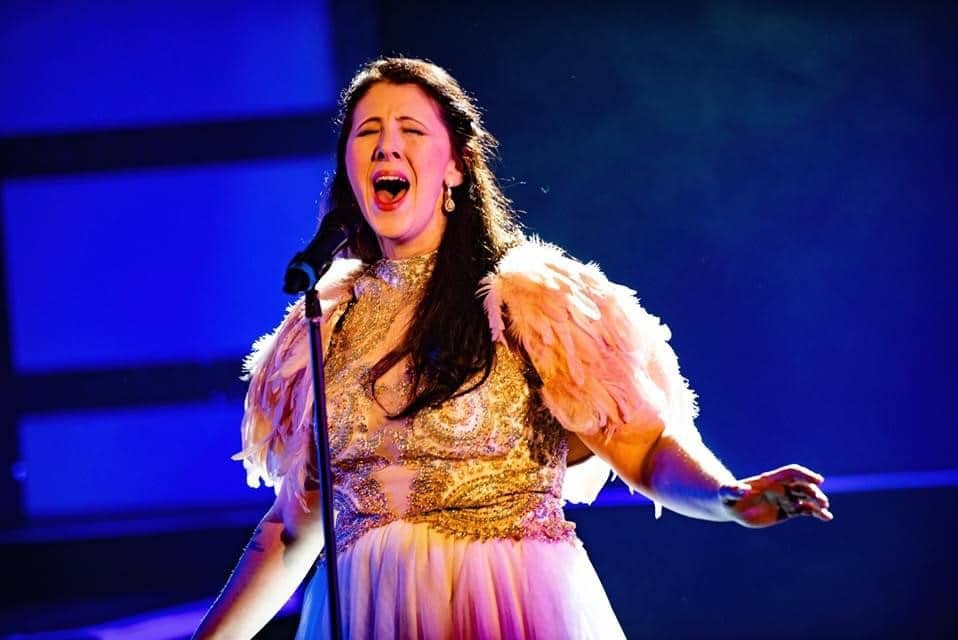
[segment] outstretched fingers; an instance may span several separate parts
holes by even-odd
[[[802,515],[811,516],[823,521],[830,521],[834,518],[829,509],[814,501],[808,500],[798,500],[791,503],[789,508],[780,507],[779,519],[785,519],[789,517]],[[785,512],[783,517],[783,511]]]
[[[830,504],[828,498],[815,483],[800,480],[796,480],[782,485],[783,489],[779,513],[779,519],[784,519],[781,517],[783,510],[786,518],[792,515],[810,515],[824,521],[830,521],[835,516],[829,511]]]
[[[792,464],[761,474],[761,483],[770,498],[778,502],[777,520],[781,521],[796,516],[804,515],[811,516],[823,521],[831,521],[834,517],[830,510],[829,499],[819,486],[824,480],[823,476],[801,465]]]
[[[785,485],[787,493],[789,491],[798,497],[810,500],[823,507],[828,508],[830,505],[829,500],[825,493],[821,490],[817,484],[801,481],[795,481]]]
[[[824,480],[823,476],[801,465],[790,464],[723,486],[719,493],[722,502],[736,513],[739,520],[749,526],[768,526],[794,517],[807,515],[823,521],[831,521],[833,517],[828,497],[819,486]]]

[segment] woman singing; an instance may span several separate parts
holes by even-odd
[[[738,481],[704,445],[694,424],[697,407],[668,342],[670,330],[640,306],[632,291],[608,281],[597,267],[574,261],[556,247],[523,237],[489,167],[496,140],[483,128],[477,107],[447,71],[422,60],[387,57],[362,68],[342,95],[336,171],[329,193],[330,207],[353,212],[362,230],[317,286],[323,309],[323,337],[343,622],[347,638],[606,639],[625,637],[585,551],[563,513],[564,500],[591,502],[612,471],[657,504],[691,517],[762,527],[804,515],[831,520],[819,475],[795,464]],[[316,489],[307,324],[301,299],[273,333],[258,341],[247,363],[250,378],[240,455],[253,486],[274,485],[277,495],[224,589],[197,632],[199,638],[249,638],[264,626],[296,589],[324,547]],[[320,571],[307,590],[298,638],[326,637],[325,579]]]

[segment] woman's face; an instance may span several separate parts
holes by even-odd
[[[380,82],[372,86],[356,105],[346,145],[346,168],[351,187],[364,217],[376,234],[385,256],[399,258],[422,254],[438,248],[446,223],[442,208],[444,185],[457,186],[464,180],[454,157],[449,133],[443,121],[439,106],[418,85]]]

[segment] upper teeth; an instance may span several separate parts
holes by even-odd
[[[381,176],[376,179],[377,183],[379,181],[405,181],[405,179],[401,177],[397,176]]]

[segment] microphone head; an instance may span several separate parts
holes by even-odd
[[[295,255],[288,265],[284,280],[283,291],[293,294],[305,291],[315,284],[330,266],[335,255],[343,249],[358,230],[358,223],[348,210],[340,208],[331,210],[323,216],[317,232],[305,249]]]
[[[310,286],[310,278],[303,264],[294,258],[286,270],[284,278],[283,291],[288,294],[293,295],[306,291]]]

